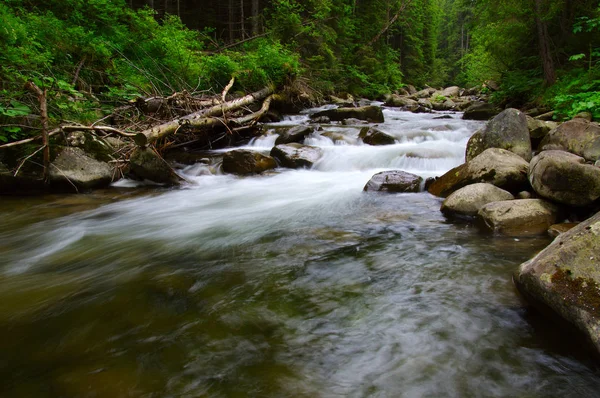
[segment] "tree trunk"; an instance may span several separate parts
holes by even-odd
[[[535,12],[535,18],[538,35],[538,42],[544,74],[544,85],[549,86],[555,83],[556,79],[554,64],[550,47],[550,40],[546,23],[542,18],[542,6],[543,0],[534,0]]]
[[[245,37],[245,21],[244,4],[244,0],[240,0],[240,13],[241,39],[244,39]]]
[[[235,37],[234,33],[235,17],[234,19],[235,14],[234,9],[234,0],[229,0],[228,3],[228,21],[229,39],[230,43],[234,42]]]
[[[273,87],[269,86],[261,90],[238,99],[202,110],[180,118],[178,118],[142,132],[146,136],[149,143],[176,132],[181,126],[201,127],[215,124],[209,120],[211,117],[222,116],[227,112],[238,109],[251,104],[258,100],[261,100],[273,93]]]
[[[260,31],[259,26],[260,28],[259,21],[259,15],[260,9],[259,4],[259,0],[252,0],[252,18],[251,22],[252,26],[252,35],[254,36],[258,35]]]

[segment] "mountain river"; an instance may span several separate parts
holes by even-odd
[[[397,137],[395,146],[364,146],[357,137],[361,126],[324,125],[322,130],[335,133],[335,141],[319,134],[310,135],[305,143],[323,148],[324,156],[311,170],[280,170],[260,176],[242,178],[220,173],[217,155],[209,165],[199,164],[179,169],[189,183],[175,189],[141,186],[125,180],[108,190],[79,195],[54,195],[26,198],[0,197],[0,397],[597,397],[600,393],[600,376],[595,364],[571,336],[526,307],[513,287],[511,278],[518,265],[550,243],[547,237],[515,239],[488,235],[469,224],[448,222],[439,211],[441,200],[428,194],[367,194],[361,189],[375,172],[398,169],[428,177],[439,175],[462,163],[467,138],[483,123],[460,120],[460,113],[449,119],[434,119],[442,114],[415,114],[387,109],[381,129]],[[269,153],[277,135],[253,140],[246,148]],[[308,115],[291,116],[271,127],[304,123]]]

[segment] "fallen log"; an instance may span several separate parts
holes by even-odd
[[[240,98],[205,109],[187,115],[156,126],[141,132],[147,137],[147,142],[150,143],[174,133],[182,126],[187,126],[197,128],[214,125],[215,121],[213,118],[249,105],[258,100],[262,100],[273,93],[273,86],[268,86],[256,92]]]

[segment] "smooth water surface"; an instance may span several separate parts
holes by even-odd
[[[359,126],[330,125],[307,138],[306,143],[324,148],[324,156],[312,170],[281,170],[262,176],[242,178],[217,173],[218,164],[189,166],[181,171],[191,183],[177,190],[116,188],[87,195],[0,200],[0,397],[418,397],[593,397],[600,391],[600,378],[592,363],[561,342],[565,335],[550,332],[553,326],[527,311],[513,288],[511,277],[517,266],[548,244],[548,238],[516,239],[488,236],[469,225],[450,224],[439,212],[441,200],[425,193],[385,195],[361,192],[364,185],[376,171],[400,169],[427,177],[439,175],[462,162],[466,140],[482,124],[454,119],[438,120],[434,116],[385,110],[386,122],[379,127],[397,138],[397,145],[373,148],[358,141]],[[251,142],[247,148],[269,152],[277,135],[270,135]],[[302,114],[278,124],[291,125],[306,121]]]

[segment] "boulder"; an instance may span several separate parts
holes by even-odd
[[[414,107],[418,106],[418,102],[414,100],[407,97],[394,94],[392,94],[386,101],[384,105],[386,106],[393,107]]]
[[[529,135],[533,145],[534,143],[538,144],[550,131],[558,127],[559,124],[555,122],[538,120],[530,116],[527,116],[527,126],[529,131]]]
[[[557,222],[559,217],[559,208],[555,205],[549,202],[539,199],[520,199],[514,200],[492,202],[485,205],[479,209],[478,216],[486,227],[495,233],[508,236],[532,236],[546,234],[549,227]]]
[[[552,150],[562,150],[570,152],[583,157],[589,161],[595,161],[600,159],[600,127],[597,123],[592,123],[584,119],[575,119],[566,122],[549,132],[540,144],[539,148],[541,151]]]
[[[323,116],[329,117],[333,121],[341,121],[345,119],[354,118],[369,121],[375,123],[384,123],[384,118],[383,113],[381,108],[377,106],[362,106],[364,107],[352,108],[343,108],[331,109],[318,112],[312,115],[311,118],[315,118]]]
[[[433,109],[433,105],[431,101],[430,100],[425,98],[422,98],[418,100],[418,106],[419,104],[422,108],[423,107],[430,109]]]
[[[437,91],[433,88],[426,88],[414,94],[417,98],[421,99],[422,98],[428,98],[432,95]]]
[[[181,179],[173,170],[167,162],[158,155],[155,151],[148,147],[143,148],[137,147],[130,157],[130,173],[138,178],[155,182],[160,184],[175,185],[179,183]]]
[[[71,147],[65,147],[60,152],[50,166],[48,176],[50,184],[59,187],[74,187],[84,190],[108,186],[113,180],[114,168],[107,163],[99,161],[87,155],[81,148]]]
[[[411,192],[419,192],[423,180],[420,176],[402,171],[386,171],[375,174],[364,187],[364,191],[390,192],[394,193]]]
[[[484,102],[477,102],[471,104],[464,112],[463,119],[468,120],[488,120],[498,114],[500,110],[494,106],[488,103]]]
[[[593,116],[591,112],[581,112],[572,117],[574,118],[572,119],[582,119],[586,120],[590,122],[593,120]]]
[[[416,88],[412,85],[410,85],[410,84],[406,86],[406,89],[410,95],[415,95],[417,92]]]
[[[532,156],[531,142],[525,114],[516,109],[511,109],[505,110],[492,119],[485,128],[475,133],[468,142],[466,150],[466,160],[469,161],[487,149],[492,148],[500,148],[508,150],[520,156],[527,161],[530,161]]]
[[[262,154],[258,152],[246,150],[235,150],[226,153],[223,158],[222,168],[224,172],[232,174],[243,175],[259,174],[265,171],[273,169],[277,167],[277,164],[274,158]]]
[[[513,200],[514,198],[511,193],[488,183],[476,183],[464,187],[456,191],[447,197],[443,202],[440,210],[446,215],[453,216],[476,216],[480,208],[489,203],[494,202]]]
[[[600,212],[570,230],[560,235],[546,248],[533,258],[520,266],[513,279],[518,289],[526,299],[545,314],[573,325],[584,334],[597,353],[600,353]]]
[[[576,206],[585,206],[590,204],[600,197],[600,168],[586,164],[584,158],[564,151],[551,150],[542,152],[531,161],[528,177],[532,187],[538,195],[560,203]]]
[[[490,148],[485,151],[470,161],[449,171],[445,174],[437,179],[429,186],[428,190],[431,194],[442,197],[446,197],[455,191],[467,185],[475,183],[486,182],[511,192],[517,192],[529,189],[529,184],[527,178],[527,174],[529,167],[529,163],[517,155],[507,150],[496,148]]]
[[[460,88],[457,86],[450,86],[452,87],[448,87],[443,90],[442,89],[441,95],[448,98],[453,97],[459,97],[460,95]]]
[[[307,136],[314,132],[315,128],[312,126],[305,126],[301,125],[299,126],[295,126],[289,129],[285,130],[281,129],[276,132],[280,135],[276,140],[275,145],[286,144],[295,142],[300,144],[305,138]]]
[[[307,146],[296,143],[292,143],[290,144],[284,144],[275,146],[271,151],[270,155],[276,159],[282,166],[290,168],[311,168],[315,162],[319,160],[322,155],[322,151],[319,147]]]
[[[372,127],[363,127],[358,137],[361,138],[365,144],[376,146],[386,145],[390,145],[395,144],[396,141],[394,137],[387,134],[376,128]]]
[[[342,106],[349,107],[353,107],[354,105],[354,99],[351,95],[347,95],[347,98],[345,99],[332,95],[330,95],[330,99],[331,103]]]
[[[69,146],[83,149],[88,156],[91,156],[97,160],[104,162],[108,162],[114,159],[113,155],[115,150],[108,142],[108,141],[95,135],[88,131],[73,131],[67,135],[66,139]]]

